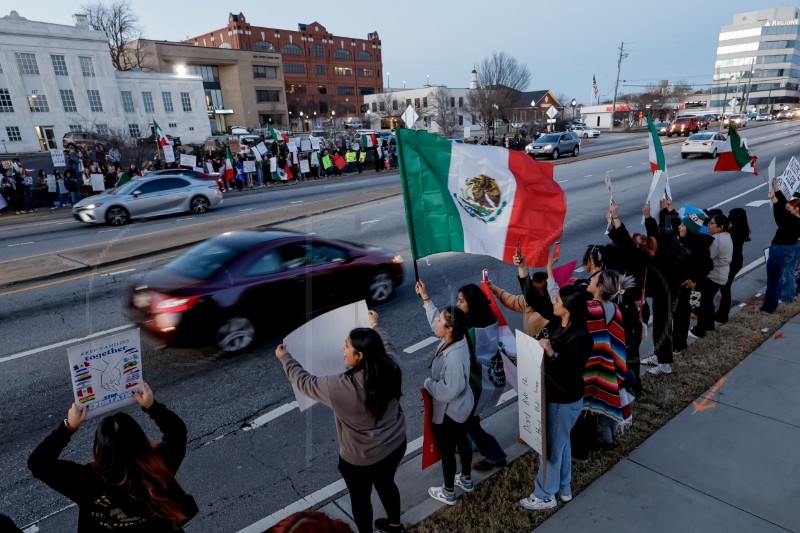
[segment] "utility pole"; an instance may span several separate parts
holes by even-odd
[[[616,104],[618,89],[621,66],[622,60],[628,57],[628,54],[624,52],[624,41],[619,48],[618,68],[615,85],[613,101],[612,105],[611,118],[610,132],[613,132],[614,126],[614,117],[616,108]]]

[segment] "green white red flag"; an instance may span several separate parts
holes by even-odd
[[[271,135],[275,141],[282,140],[285,142],[288,142],[289,136],[281,133],[279,133],[271,126],[269,126],[269,131]]]
[[[234,179],[235,174],[233,162],[230,150],[228,149],[226,152],[225,177],[226,182],[229,182]]]
[[[738,171],[751,173],[758,175],[755,165],[758,156],[751,155],[744,141],[739,135],[735,125],[731,122],[729,126],[729,130],[724,149],[720,154],[715,166],[714,171]]]
[[[157,142],[163,153],[165,162],[170,163],[175,162],[174,150],[172,145],[167,138],[164,132],[155,120],[153,120],[155,134]]]
[[[496,147],[454,143],[423,131],[399,129],[397,133],[398,158],[412,255],[414,260],[436,253],[451,251],[488,255],[511,264],[518,242],[529,266],[541,267],[546,265],[548,249],[562,234],[566,208],[565,194],[553,178],[552,164],[538,162],[521,152]]]
[[[371,148],[377,146],[377,136],[374,132],[370,134],[362,134],[361,139],[361,144],[363,148]]]
[[[651,172],[654,173],[658,170],[660,170],[666,174],[666,163],[663,150],[658,132],[653,123],[650,113],[648,111],[647,116],[647,123],[649,135],[648,139],[649,153],[649,157]]]

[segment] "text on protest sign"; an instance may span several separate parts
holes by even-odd
[[[246,173],[252,173],[256,172],[256,168],[255,161],[244,161],[243,164],[243,171]]]
[[[543,368],[544,352],[538,341],[517,329],[516,333],[519,424],[520,437],[541,456],[540,465],[544,465],[546,461],[546,409],[543,376]]]
[[[793,155],[782,176],[778,177],[778,182],[779,188],[783,193],[787,200],[791,199],[794,193],[800,189],[800,163]]]
[[[105,190],[104,176],[101,174],[90,174],[92,190],[96,192],[101,192]]]
[[[192,155],[184,154],[180,154],[180,166],[187,166],[193,168],[196,166],[197,162],[196,156]]]
[[[54,167],[66,167],[66,163],[65,156],[63,151],[57,150],[50,150],[51,159]]]

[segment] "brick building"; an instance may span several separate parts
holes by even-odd
[[[199,47],[230,48],[249,51],[281,54],[287,104],[293,129],[308,129],[331,117],[334,111],[336,117],[360,116],[363,96],[383,92],[381,42],[377,32],[369,32],[366,39],[333,35],[320,23],[298,24],[298,30],[291,30],[254,26],[247,22],[243,14],[230,14],[227,26],[184,41]]]

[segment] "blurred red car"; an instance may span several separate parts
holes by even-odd
[[[275,338],[322,312],[365,298],[373,305],[387,301],[403,280],[402,257],[381,248],[355,244],[285,231],[242,231],[223,234],[198,244],[162,268],[147,274],[130,289],[127,307],[128,316],[148,333],[171,345],[215,344],[225,352],[238,352],[251,346],[256,337]]]

